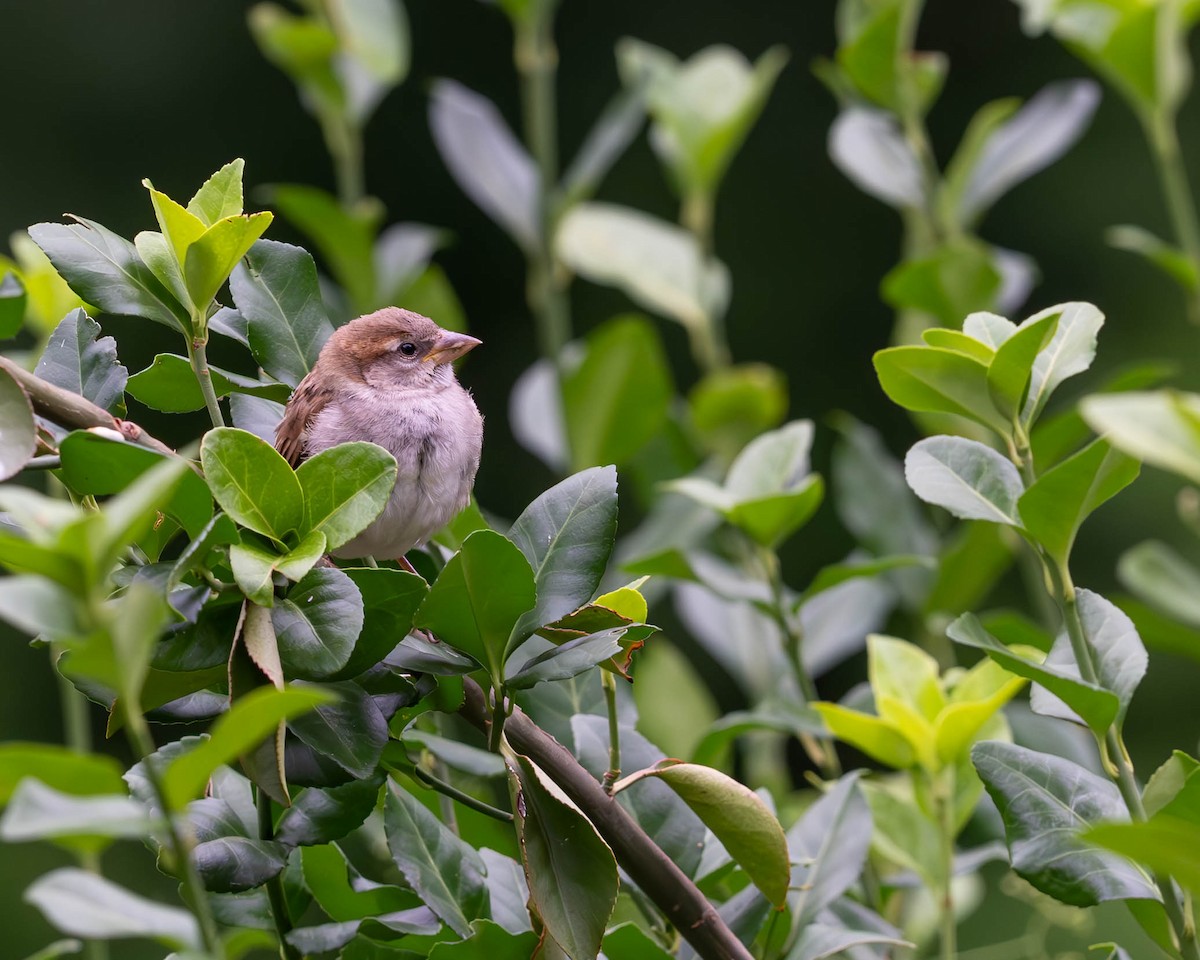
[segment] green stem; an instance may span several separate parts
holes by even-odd
[[[293,927],[283,891],[281,875],[277,874],[268,881],[266,885],[270,909],[279,945],[279,956],[285,960],[300,960],[301,953],[286,940],[286,935]],[[271,841],[274,837],[274,822],[271,797],[259,787],[256,798],[259,836],[262,841]]]
[[[492,689],[492,700],[491,721],[489,733],[489,751],[500,753],[503,737],[503,728],[506,717],[503,690]]]
[[[609,740],[609,768],[604,774],[602,784],[605,792],[611,795],[614,783],[621,777],[621,758],[620,735],[617,708],[615,678],[609,671],[601,670],[601,681],[605,696],[608,718]]]
[[[511,823],[514,818],[511,813],[490,805],[460,790],[417,765],[413,770],[414,777],[444,796],[452,799],[471,809],[502,822]]]
[[[957,954],[956,941],[957,927],[952,890],[956,828],[955,805],[955,775],[953,766],[948,766],[939,776],[939,781],[936,786],[937,807],[941,845],[943,882],[938,904],[940,919],[940,955],[943,960],[955,960]]]
[[[204,398],[206,407],[213,427],[221,427],[225,425],[213,384],[210,370],[208,366],[206,352],[206,340],[197,337],[188,341],[189,360]]]
[[[924,197],[918,223],[911,224],[908,233],[908,256],[918,256],[937,244],[943,233],[956,233],[958,227],[952,222],[947,226],[936,207],[940,174],[927,130],[922,117],[919,89],[915,81],[916,75],[911,66],[917,30],[923,7],[923,0],[907,0],[901,7],[899,28],[897,32],[897,45],[894,52],[898,82],[898,111],[904,136],[920,167]]]
[[[1182,155],[1174,115],[1162,110],[1143,118],[1176,240],[1200,278],[1200,223],[1197,219],[1196,207]],[[1188,316],[1193,323],[1200,323],[1200,288],[1188,290]]]
[[[561,361],[561,352],[571,335],[569,305],[554,257],[553,242],[556,213],[558,170],[556,84],[557,56],[553,35],[553,4],[545,3],[537,14],[517,22],[514,55],[515,64],[520,80],[525,142],[538,167],[539,187],[537,210],[539,234],[535,250],[527,251],[528,265],[527,299],[537,322],[539,345],[542,356],[557,363]]]
[[[702,287],[697,293],[699,301],[705,306],[703,321],[687,325],[693,356],[700,368],[706,372],[727,367],[731,364],[731,353],[728,343],[723,316],[708,308],[708,291]],[[697,190],[688,193],[684,198],[680,213],[680,223],[697,239],[702,265],[707,266],[715,252],[713,230],[715,207],[712,192]],[[700,270],[699,282],[703,285],[707,270]]]
[[[197,920],[204,950],[214,958],[222,958],[226,956],[210,906],[208,896],[191,856],[192,843],[180,828],[169,806],[160,773],[152,757],[156,750],[154,742],[139,704],[130,702],[126,706],[126,732],[131,746],[143,762],[143,767],[161,811],[167,836],[169,854],[179,872],[187,904]]]

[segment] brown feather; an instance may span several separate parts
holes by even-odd
[[[326,386],[322,386],[323,380],[310,373],[299,385],[287,404],[284,416],[276,429],[275,447],[294,470],[306,457],[306,435],[311,422],[333,397],[334,391]]]

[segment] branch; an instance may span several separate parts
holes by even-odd
[[[648,895],[704,960],[752,960],[751,954],[735,936],[697,887],[653,841],[616,800],[605,793],[600,783],[559,742],[540,728],[517,707],[504,724],[504,733],[513,747],[536,763],[568,796],[605,840],[628,875]],[[481,687],[469,678],[465,678],[465,698],[460,715],[487,734],[491,716]]]
[[[117,418],[80,395],[43,380],[7,358],[0,356],[0,369],[16,380],[31,401],[35,413],[63,426],[76,429],[106,428],[117,432],[128,441],[166,455],[174,455],[175,451],[148,433],[134,422]]]

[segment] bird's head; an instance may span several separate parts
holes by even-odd
[[[351,368],[365,381],[373,386],[416,386],[453,381],[452,362],[482,343],[477,338],[443,329],[430,319],[414,312],[395,307],[387,307],[347,323],[333,334],[322,353],[322,360],[332,349],[336,365]]]

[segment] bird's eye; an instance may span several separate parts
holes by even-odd
[[[414,343],[406,341],[400,344],[398,348],[400,353],[408,357],[414,356],[418,349]]]

